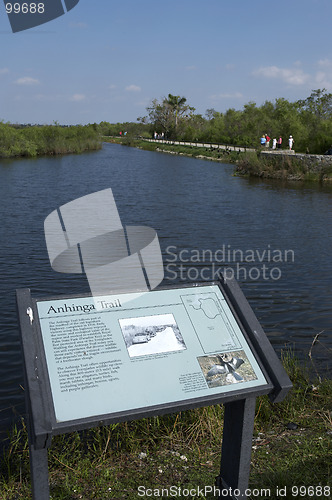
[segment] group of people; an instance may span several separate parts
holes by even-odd
[[[154,135],[154,139],[164,139],[164,132],[163,132],[160,134],[158,134],[155,130]]]
[[[269,148],[271,139],[268,134],[263,134],[261,138],[260,139],[260,143],[262,147],[264,147]],[[272,144],[272,149],[277,149],[275,148],[281,149],[282,147],[282,139],[281,134],[278,139],[274,138],[273,137]],[[293,149],[294,140],[292,136],[293,135],[290,135],[288,141],[289,150]]]

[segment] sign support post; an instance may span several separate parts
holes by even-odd
[[[43,413],[42,393],[39,376],[40,368],[40,358],[38,352],[38,345],[36,335],[30,290],[26,289],[21,289],[17,291],[17,305],[20,324],[21,342],[23,354],[25,396],[25,403],[27,414],[26,423],[28,435],[29,454],[32,494],[34,500],[49,500],[50,496],[49,484],[48,461],[48,448],[51,442],[51,437],[49,433],[39,427],[41,421],[45,421],[45,417]]]
[[[48,463],[48,452],[47,448],[37,450],[31,442],[30,444],[30,435],[29,437],[29,448],[30,466],[31,476],[32,494],[34,500],[49,500],[50,496],[49,482]]]
[[[252,441],[254,425],[256,398],[252,397],[232,402],[225,404],[224,424],[222,446],[220,476],[217,477],[217,485],[220,490],[227,489],[230,493],[228,497],[224,495],[220,495],[219,499],[226,498],[235,498],[231,495],[231,491],[238,490],[242,493],[236,498],[246,498],[245,491],[248,487],[250,468]]]

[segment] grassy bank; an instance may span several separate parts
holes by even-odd
[[[234,174],[239,176],[289,180],[294,181],[310,181],[319,182],[332,181],[332,165],[326,165],[318,169],[310,166],[307,161],[285,154],[277,157],[273,156],[261,155],[259,150],[256,152],[243,152],[213,148],[156,143],[128,138],[106,138],[106,141],[139,148],[144,150],[161,152],[186,156],[202,159],[231,163],[236,165]]]
[[[136,147],[143,150],[161,152],[186,156],[202,159],[208,159],[223,162],[236,163],[242,153],[236,151],[219,149],[208,147],[200,147],[185,145],[175,145],[171,143],[164,143],[166,144],[150,142],[142,140],[130,138],[115,138],[103,138],[106,142],[110,142],[132,147]]]
[[[263,178],[305,181],[316,181],[321,182],[328,181],[332,181],[332,165],[327,164],[319,166],[317,165],[310,165],[309,161],[286,154],[278,156],[261,155],[259,152],[253,153],[248,152],[240,156],[237,162],[236,175],[259,177]]]
[[[223,416],[223,406],[216,406],[183,412],[179,414],[141,420],[54,438],[49,453],[51,499],[79,500],[133,499],[140,498],[138,486],[154,489],[180,487],[183,493],[175,498],[214,498],[211,494],[187,497],[183,488],[196,489],[214,485],[214,479],[219,473],[220,452]],[[255,498],[282,498],[276,493],[278,488],[287,487],[287,499],[295,498],[293,486],[303,486],[302,493],[298,498],[332,498],[331,496],[320,494],[320,487],[332,486],[332,455],[331,451],[332,423],[332,380],[321,380],[313,383],[294,357],[288,353],[283,353],[283,363],[295,386],[284,402],[272,406],[267,397],[260,397],[257,402],[250,482],[250,488],[268,489],[271,494]],[[24,426],[21,430],[14,429],[8,441],[8,451],[1,463],[0,500],[31,499],[30,490],[27,439]],[[317,495],[303,494],[304,488],[315,487]]]
[[[16,127],[9,124],[0,123],[0,158],[25,157],[35,157],[39,155],[52,155],[70,153],[81,153],[85,151],[100,149],[101,145],[101,141],[99,135],[92,125],[63,127],[58,125]]]

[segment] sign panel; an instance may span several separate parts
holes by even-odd
[[[157,290],[146,293],[132,293],[93,297],[77,297],[67,299],[37,300],[37,308],[53,399],[56,421],[62,422],[159,405],[264,386],[268,383],[235,317],[218,285],[205,285]]]

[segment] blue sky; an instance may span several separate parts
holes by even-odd
[[[146,115],[146,108],[153,98],[161,98],[169,93],[186,97],[189,104],[202,114],[210,107],[223,112],[229,108],[242,109],[244,104],[254,100],[259,105],[268,100],[284,97],[292,101],[309,96],[312,89],[326,88],[332,93],[332,67],[331,0],[280,0],[276,2],[263,2],[255,0],[171,0],[162,2],[147,0],[80,0],[79,4],[64,16],[36,28],[12,34],[3,3],[0,4],[0,120],[16,123],[50,123],[57,121],[63,124],[136,121],[137,117]]]

